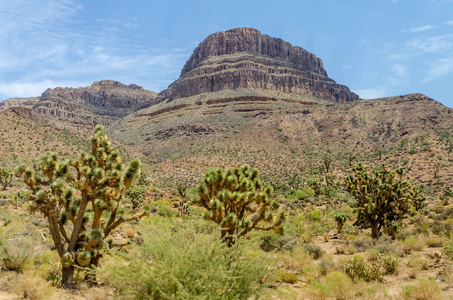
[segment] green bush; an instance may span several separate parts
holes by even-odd
[[[382,281],[383,277],[382,273],[383,269],[380,261],[374,261],[367,263],[362,256],[358,255],[354,255],[352,258],[348,259],[346,263],[343,267],[344,272],[354,281],[357,282],[358,280],[373,281]]]
[[[7,270],[14,271],[21,273],[24,271],[24,267],[36,253],[36,248],[42,240],[41,238],[34,228],[31,228],[24,223],[16,221],[9,224],[5,229],[1,228],[0,237],[0,258],[2,262],[2,267]]]
[[[261,250],[249,247],[250,241],[239,241],[234,245],[228,247],[218,239],[218,232],[212,232],[212,226],[196,224],[190,220],[183,223],[172,223],[159,218],[156,222],[145,226],[142,246],[133,245],[128,253],[116,256],[104,269],[104,276],[107,283],[117,291],[122,299],[248,299],[259,294],[268,276],[271,263],[260,257]]]
[[[444,244],[443,249],[443,254],[447,257],[451,259],[453,259],[453,241],[452,239],[448,239]]]

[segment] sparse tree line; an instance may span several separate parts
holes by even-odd
[[[110,142],[102,126],[98,125],[91,139],[91,149],[89,153],[82,152],[77,158],[61,160],[56,153],[43,156],[40,162],[32,168],[20,164],[15,170],[31,192],[27,196],[32,210],[40,212],[47,220],[52,241],[61,261],[62,274],[61,285],[66,288],[74,288],[74,272],[79,269],[86,270],[85,280],[91,284],[97,284],[96,270],[102,257],[113,245],[111,237],[117,227],[126,222],[135,222],[152,212],[146,193],[143,188],[133,186],[133,181],[141,178],[141,162],[137,159],[132,160],[127,166],[122,163],[119,152]],[[353,164],[357,157],[353,152],[346,156],[353,172],[338,182],[332,174],[332,158],[329,154],[322,158],[322,177],[294,178],[286,183],[271,181],[265,183],[259,179],[259,172],[246,165],[235,168],[208,170],[196,189],[197,196],[193,203],[204,210],[204,218],[218,225],[220,233],[219,240],[231,249],[243,237],[247,236],[253,231],[272,231],[282,235],[287,215],[274,194],[284,192],[299,199],[310,197],[324,197],[331,206],[335,206],[334,200],[342,187],[354,200],[355,226],[365,229],[371,228],[372,239],[379,239],[383,231],[394,238],[404,220],[410,215],[423,209],[425,199],[420,190],[403,179],[403,169],[391,171],[384,167],[369,172],[361,163]],[[181,199],[178,209],[178,216],[182,217],[190,213],[190,204],[187,200],[188,186],[181,181],[176,187]],[[12,183],[13,171],[3,167],[0,171],[0,184],[4,190]],[[333,216],[340,234],[348,217],[343,213],[338,213]],[[124,204],[127,199],[133,207],[126,211]],[[18,195],[17,201],[25,198],[23,194]]]

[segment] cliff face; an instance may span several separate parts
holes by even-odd
[[[127,86],[119,82],[108,80],[94,82],[91,86],[78,88],[63,88],[59,87],[52,89],[47,89],[41,96],[40,101],[33,106],[33,110],[42,115],[51,115],[64,118],[75,119],[83,122],[108,124],[115,119],[123,117],[128,114],[153,104],[156,97],[156,93],[148,91],[137,85],[133,84]]]
[[[180,78],[176,81],[166,90],[160,93],[158,97],[161,101],[169,101],[202,93],[214,92],[222,90],[244,88],[270,90],[301,95],[305,95],[338,102],[344,102],[357,100],[358,96],[350,91],[346,86],[340,85],[328,77],[321,60],[313,54],[282,40],[263,35],[257,30],[250,28],[238,28],[222,32],[214,33],[205,39],[194,51],[182,70]]]
[[[39,100],[39,97],[29,97],[25,98],[10,98],[0,102],[0,111],[8,109],[14,107],[22,107],[31,109]]]

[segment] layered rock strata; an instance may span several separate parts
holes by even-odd
[[[52,89],[47,89],[41,96],[39,102],[34,105],[33,109],[39,114],[57,116],[62,118],[77,119],[91,123],[102,123],[107,124],[114,120],[125,116],[138,110],[154,104],[156,93],[145,90],[140,86],[133,84],[127,85],[111,80],[104,80],[93,83],[91,86],[78,88],[63,88],[59,87]]]
[[[338,84],[328,77],[321,60],[311,53],[299,47],[292,46],[291,44],[280,39],[261,34],[258,30],[250,28],[237,28],[228,31],[215,33],[207,37],[195,50],[183,68],[179,79],[170,85],[168,89],[160,93],[158,97],[159,101],[170,101],[199,94],[240,88],[253,89],[272,90],[290,94],[304,95],[339,102],[356,101],[359,97],[345,86]]]

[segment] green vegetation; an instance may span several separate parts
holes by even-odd
[[[13,173],[10,169],[6,168],[1,168],[0,171],[0,184],[5,191],[8,186],[9,186],[11,182],[13,177]]]
[[[29,195],[33,209],[39,210],[49,222],[49,227],[54,245],[61,259],[62,271],[62,285],[67,288],[72,288],[75,268],[96,268],[102,255],[102,250],[106,245],[105,240],[115,228],[124,222],[138,219],[144,216],[144,211],[126,218],[121,207],[121,203],[134,178],[139,177],[141,162],[137,159],[133,160],[126,170],[122,163],[117,149],[112,146],[102,126],[98,125],[91,139],[91,153],[82,152],[78,158],[65,161],[61,161],[56,153],[43,156],[37,167],[37,171],[22,165],[17,166],[17,172],[22,178],[33,194]],[[92,273],[87,273],[94,277],[90,279],[94,285],[97,281]]]
[[[421,194],[419,188],[413,188],[408,181],[403,181],[402,177],[403,173],[403,169],[396,169],[397,177],[395,173],[383,168],[374,171],[370,176],[363,165],[360,162],[353,170],[354,174],[346,176],[344,179],[346,190],[351,193],[357,202],[357,220],[355,224],[365,228],[371,228],[372,232],[372,238],[378,239],[380,234],[381,229],[385,229],[394,237],[401,221],[406,218],[408,214],[422,209],[425,198]]]
[[[275,267],[275,263],[270,259],[265,259],[259,255],[259,249],[249,242],[245,243],[237,242],[233,247],[228,247],[219,240],[216,229],[211,222],[190,221],[182,223],[173,223],[167,219],[159,218],[150,218],[148,224],[143,225],[143,243],[139,245],[133,245],[126,253],[122,252],[113,260],[108,265],[104,271],[103,278],[118,291],[122,299],[249,299],[258,295],[271,279],[269,270]]]
[[[237,239],[247,234],[253,230],[273,230],[276,232],[282,232],[282,223],[285,217],[283,212],[276,216],[275,211],[279,208],[279,203],[272,199],[273,191],[271,187],[263,185],[259,178],[257,170],[250,170],[249,166],[245,165],[241,167],[224,171],[221,169],[207,171],[202,184],[198,187],[200,199],[196,202],[207,210],[206,219],[215,222],[221,226],[221,236],[230,246],[234,244]]]

